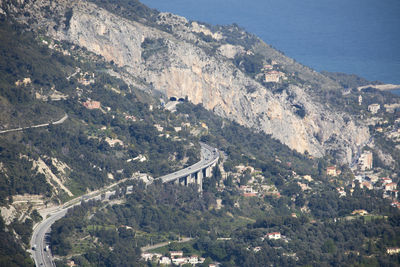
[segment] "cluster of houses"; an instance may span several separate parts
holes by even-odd
[[[372,113],[370,114],[377,114],[380,109],[381,109],[381,105],[377,103],[373,103],[373,104],[368,105],[368,111]],[[386,111],[386,112],[390,113],[394,113],[396,109],[398,109],[400,108],[400,104],[385,104],[384,107]],[[362,97],[360,96],[361,98],[359,98],[359,104],[361,105],[362,102]],[[361,103],[360,100],[361,99]]]
[[[393,182],[394,181],[390,178],[386,177],[378,177],[378,175],[371,173],[363,173],[363,175],[358,175],[354,177],[356,178],[352,181],[351,185],[353,189],[356,185],[357,181],[360,187],[361,188],[365,188],[371,190],[378,190],[382,189],[383,191],[383,198],[393,199],[391,200],[395,201],[398,197],[397,183]],[[344,189],[340,188],[341,189],[337,191],[341,191]]]
[[[351,183],[351,187],[350,192],[352,193],[357,182],[361,189],[365,188],[371,190],[378,190],[383,189],[383,198],[390,198],[394,201],[398,196],[397,184],[393,182],[391,178],[384,177],[380,178],[377,174],[373,173],[373,153],[367,150],[362,153],[359,158],[357,164],[358,175],[356,175],[354,179]],[[337,176],[341,174],[341,171],[335,166],[328,166],[325,173],[329,176]],[[336,188],[341,198],[342,197],[346,196],[346,192],[344,186]],[[393,204],[393,206],[398,206],[397,204]]]
[[[254,185],[254,182],[249,185],[242,185],[239,187],[239,191],[240,191],[242,196],[247,197],[254,197],[258,196],[263,197],[267,195],[272,196],[277,198],[281,197],[281,196],[279,192],[276,188],[275,186],[267,185]]]
[[[81,85],[87,86],[95,83],[94,76],[95,78],[95,74],[94,73],[90,74],[87,72],[83,73],[80,73],[80,77],[77,79],[78,83],[83,84]]]
[[[155,253],[145,252],[141,254],[142,258],[146,261],[158,262],[161,265],[170,265],[172,264],[181,266],[182,265],[186,264],[190,264],[194,266],[197,264],[201,264],[204,263],[205,259],[196,255],[189,256],[185,256],[183,255],[183,251],[170,251],[168,256],[163,256],[163,255],[159,253]]]
[[[357,183],[361,189],[365,188],[371,190],[378,190],[383,189],[383,198],[393,199],[392,206],[400,208],[400,203],[397,201],[398,195],[397,183],[393,182],[391,178],[386,177],[380,178],[375,175],[368,175],[370,176],[362,175],[357,175],[353,181],[352,180],[350,192],[352,193]],[[346,196],[346,192],[344,187],[336,187],[337,191],[340,197]]]
[[[262,197],[269,196],[277,198],[282,197],[275,185],[268,184],[264,184],[266,178],[261,174],[262,172],[261,170],[255,169],[251,166],[238,165],[236,168],[237,172],[230,172],[225,174],[225,177],[229,175],[233,177],[234,181],[238,182],[241,175],[247,173],[251,175],[251,179],[247,183],[246,185],[240,185],[238,189],[242,196],[247,197]],[[292,171],[293,179],[302,180],[297,182],[297,183],[302,191],[311,190],[309,183],[314,182],[313,178],[309,175],[299,176],[296,172]],[[340,174],[340,170],[336,170],[334,166],[335,176]]]
[[[372,170],[373,156],[371,151],[365,151],[360,157],[358,163],[359,175],[356,175],[354,179],[351,183],[350,193],[352,193],[357,184],[358,184],[361,189],[365,188],[369,190],[383,190],[383,198],[387,198],[393,200],[392,206],[400,208],[400,205],[397,201],[398,196],[397,183],[393,182],[391,178],[385,177],[381,178],[376,174],[371,171],[368,172],[368,170]],[[325,173],[329,176],[337,176],[341,174],[341,171],[335,166],[328,166]],[[338,193],[340,197],[346,196],[346,191],[344,186],[336,188]]]

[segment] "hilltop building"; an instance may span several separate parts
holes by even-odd
[[[281,80],[280,79],[285,77],[284,73],[277,71],[270,71],[266,73],[265,72],[264,78],[264,82],[272,82],[277,83]]]

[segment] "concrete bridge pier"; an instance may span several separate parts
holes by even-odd
[[[195,183],[196,175],[195,173],[190,175],[187,177],[187,185],[190,184],[191,184]]]
[[[203,173],[201,169],[200,171],[196,172],[195,177],[195,182],[198,186],[200,192],[202,191],[203,177]]]
[[[186,186],[187,186],[187,180],[188,176],[178,179],[180,180],[180,184]]]
[[[202,175],[202,179],[203,178],[207,177],[207,170],[206,172],[207,168],[205,168],[201,170]]]
[[[212,175],[212,170],[213,166],[210,166],[206,168],[205,173],[206,173],[205,177],[211,177]]]

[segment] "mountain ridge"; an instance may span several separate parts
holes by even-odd
[[[221,31],[216,31],[196,22],[190,22],[181,17],[167,13],[158,13],[154,23],[159,24],[159,28],[151,27],[140,22],[147,19],[129,20],[97,6],[93,3],[78,1],[71,5],[66,1],[51,2],[44,1],[40,3],[25,1],[14,14],[20,21],[33,22],[30,27],[43,32],[52,38],[78,45],[113,62],[125,72],[126,82],[146,90],[149,86],[169,97],[186,97],[195,104],[201,103],[206,108],[213,111],[218,115],[228,118],[248,127],[270,134],[293,149],[303,153],[306,151],[314,156],[319,157],[336,150],[341,162],[350,162],[358,147],[369,138],[368,128],[350,115],[317,101],[316,92],[321,95],[343,90],[338,83],[286,57],[257,38],[249,49],[233,44],[234,49],[244,51],[233,55],[244,54],[260,56],[266,60],[262,64],[275,61],[279,69],[287,76],[293,77],[294,83],[272,84],[272,86],[283,88],[280,93],[269,90],[270,84],[263,84],[262,78],[250,75],[221,53],[219,49],[227,44],[227,34]],[[243,38],[250,38],[248,34],[233,26],[226,31],[237,35],[235,40]],[[146,42],[152,43],[146,47],[142,45]],[[22,14],[29,11],[29,17]],[[55,13],[60,17],[55,21]],[[303,117],[298,115],[299,108]],[[158,28],[168,29],[163,31]]]

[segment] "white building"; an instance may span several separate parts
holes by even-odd
[[[121,146],[125,146],[124,145],[123,141],[122,141],[118,139],[114,139],[107,137],[105,138],[105,142],[107,142],[108,143],[110,147],[115,147],[117,144]]]
[[[360,169],[364,171],[365,170],[372,169],[373,165],[373,155],[371,151],[364,151],[366,152],[362,153],[359,159],[359,162],[358,162]]]
[[[389,183],[385,185],[385,190],[388,191],[392,191],[397,189],[397,184],[392,182],[393,183]]]
[[[398,247],[393,247],[391,248],[387,248],[387,253],[391,255],[400,253],[400,248]]]
[[[172,261],[175,265],[179,265],[183,264],[188,263],[188,258],[184,257],[185,258],[180,258],[180,257],[178,258],[173,258]]]
[[[188,263],[195,265],[196,264],[200,263],[199,260],[198,256],[192,255],[192,256],[188,258]]]
[[[172,262],[170,258],[168,257],[164,257],[166,256],[160,258],[162,259],[159,260],[159,264],[170,265]]]
[[[382,179],[382,184],[385,185],[391,183],[392,183],[392,179],[390,178],[385,177],[383,178]]]
[[[182,257],[183,255],[183,251],[170,251],[171,258],[178,257]]]
[[[272,240],[276,240],[281,239],[281,233],[279,232],[272,232],[274,233],[269,233],[264,237],[268,237],[268,239]]]
[[[368,106],[368,110],[373,114],[376,114],[380,108],[380,104],[378,104],[374,103],[376,104],[372,104]]]
[[[144,252],[146,253],[142,253],[141,256],[145,261],[156,259],[160,259],[162,255],[158,253],[152,253]]]

